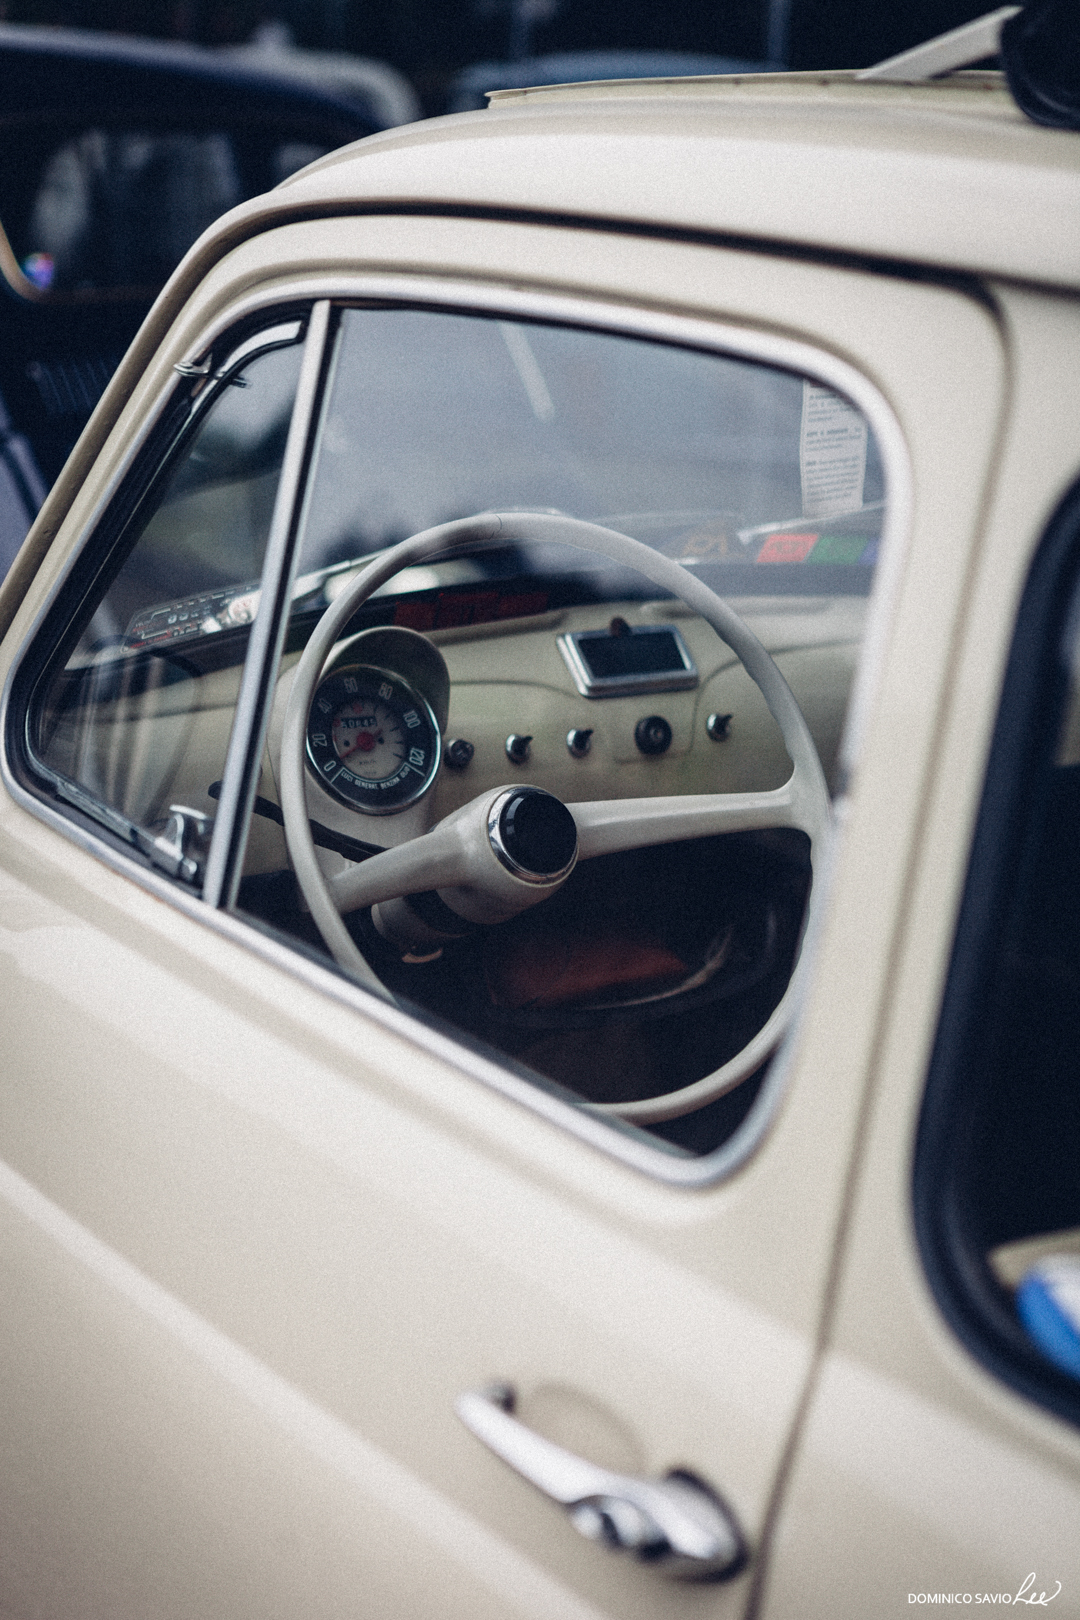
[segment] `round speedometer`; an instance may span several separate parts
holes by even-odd
[[[309,764],[326,788],[351,807],[369,815],[397,812],[419,799],[431,785],[440,762],[441,743],[438,725],[429,704],[396,674],[366,665],[338,668],[317,687],[308,718],[307,751]]]

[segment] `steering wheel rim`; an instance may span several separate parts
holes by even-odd
[[[757,685],[781,733],[794,770],[782,788],[758,793],[693,795],[670,799],[591,801],[567,806],[577,823],[581,858],[740,827],[793,826],[807,832],[811,847],[811,890],[791,976],[777,1006],[751,1041],[713,1073],[675,1091],[626,1103],[582,1103],[591,1112],[649,1124],[691,1113],[742,1083],[776,1048],[792,1020],[806,972],[805,938],[813,931],[823,902],[821,874],[831,828],[831,810],[825,778],[810,731],[793,695],[771,656],[727,603],[680,564],[628,536],[579,519],[553,514],[486,513],[426,529],[388,549],[364,568],[323,614],[295,669],[282,734],[280,777],[285,838],[296,877],[315,923],[337,964],[384,999],[389,993],[349,933],[315,853],[305,789],[305,743],[309,709],[327,658],[350,618],[375,591],[406,566],[497,542],[558,543],[600,554],[633,569],[676,596],[713,627]],[[355,887],[371,889],[369,869],[400,853],[392,849],[346,874]],[[402,894],[438,885],[429,881],[414,881]],[[415,855],[416,838],[398,847]],[[375,902],[352,898],[346,909]]]

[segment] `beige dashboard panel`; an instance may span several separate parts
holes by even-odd
[[[543,616],[541,629],[521,619],[499,634],[494,626],[430,633],[446,659],[452,680],[448,736],[470,740],[476,753],[465,771],[442,769],[432,793],[408,820],[408,829],[428,827],[476,795],[508,780],[535,781],[568,801],[686,792],[736,792],[780,786],[792,770],[779,733],[756,686],[709,627],[664,603],[618,604],[629,623],[676,618],[700,670],[700,686],[688,691],[589,701],[576,691],[554,641],[565,630],[595,628],[596,610],[581,607]],[[836,776],[839,744],[858,655],[858,634],[866,607],[863,599],[811,600],[805,613],[755,613],[753,601],[746,616],[778,663],[807,718],[828,778]],[[672,724],[672,746],[663,756],[645,757],[633,739],[637,721],[657,711]],[[318,795],[317,815],[341,831],[363,836],[367,819],[342,809],[326,793],[309,785]],[[282,712],[293,664],[290,658],[276,701],[269,757],[275,783],[278,777]],[[504,746],[510,733],[530,735],[530,759],[511,767]],[[714,711],[733,714],[729,736],[717,743],[708,736],[705,719]],[[578,727],[592,730],[588,755],[575,759],[567,751],[567,732]],[[378,838],[396,838],[397,827],[380,819]],[[277,801],[276,786],[266,794]]]

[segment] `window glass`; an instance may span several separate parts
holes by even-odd
[[[431,310],[349,307],[341,311],[305,505],[289,644],[298,650],[371,553],[429,527],[487,510],[561,513],[611,528],[642,542],[745,606],[808,708],[825,770],[833,771],[884,514],[880,453],[865,417],[832,389],[775,367],[603,332]],[[334,880],[373,850],[403,844],[504,783],[537,785],[569,804],[781,788],[792,763],[763,699],[714,631],[639,572],[596,555],[530,540],[404,570],[356,613],[331,657],[307,722],[306,803],[321,870]],[[346,913],[346,929],[385,987],[401,1003],[577,1102],[614,1107],[684,1090],[749,1051],[790,985],[811,887],[810,839],[797,826],[698,837],[681,834],[580,862],[558,893],[494,924],[461,922],[446,888]],[[278,689],[268,753],[239,900],[241,911],[311,949],[327,948],[287,861],[267,837],[281,823],[282,726],[295,663],[290,657]],[[677,1119],[649,1123],[655,1137],[688,1152],[710,1149],[746,1115],[764,1075],[768,1051],[731,1091]],[[421,635],[438,657],[416,652]]]
[[[1065,699],[1055,747],[1028,808],[1020,855],[995,931],[992,991],[996,1037],[988,1047],[978,1147],[978,1173],[970,1191],[988,1247],[1073,1228],[1073,1245],[1080,1254],[1080,1076],[1077,1061],[1080,1045],[1080,657],[1078,599],[1066,627],[1057,687]],[[1053,686],[1045,695],[1053,703]]]
[[[211,785],[221,780],[248,627],[258,606],[260,577],[299,368],[299,344],[259,353],[235,370],[198,411],[186,441],[132,521],[106,589],[88,601],[74,646],[45,682],[33,722],[39,762],[138,825],[152,828],[165,821],[175,800],[212,815]]]

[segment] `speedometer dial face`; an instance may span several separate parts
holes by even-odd
[[[401,810],[421,797],[431,784],[439,764],[441,747],[438,725],[427,702],[395,674],[363,665],[338,669],[318,686],[309,715],[307,735],[308,762],[326,788],[347,804],[366,814],[386,814]]]

